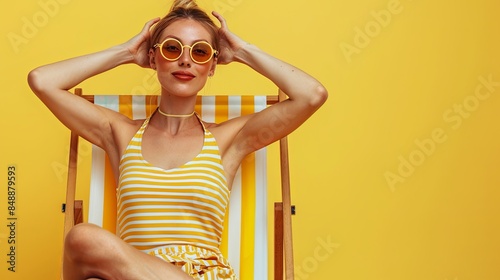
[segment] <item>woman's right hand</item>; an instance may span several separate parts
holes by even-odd
[[[121,45],[128,50],[132,57],[132,62],[142,67],[146,68],[150,68],[149,57],[149,51],[150,47],[149,46],[150,30],[152,26],[160,20],[160,18],[156,18],[147,22],[144,26],[140,33],[135,36],[126,42]]]

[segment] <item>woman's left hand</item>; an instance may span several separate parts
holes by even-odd
[[[221,25],[219,29],[219,52],[217,62],[219,64],[228,64],[235,61],[238,61],[237,56],[238,51],[244,46],[249,44],[243,40],[230,31],[228,27],[225,19],[217,12],[213,11],[212,13],[219,21]]]

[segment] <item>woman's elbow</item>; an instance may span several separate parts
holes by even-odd
[[[27,80],[28,84],[33,92],[37,95],[41,94],[43,92],[44,86],[43,79],[39,69],[37,68],[32,70],[28,73]]]
[[[328,98],[328,93],[327,89],[323,86],[321,85],[319,85],[315,88],[314,92],[315,93],[311,95],[310,105],[313,107],[318,108],[322,106],[326,101]]]

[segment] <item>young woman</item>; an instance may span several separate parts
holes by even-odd
[[[140,33],[125,43],[99,52],[39,67],[29,73],[28,82],[33,91],[64,125],[92,143],[104,149],[109,157],[118,181],[117,195],[118,203],[118,236],[90,224],[76,225],[66,237],[63,269],[64,279],[235,279],[234,272],[219,251],[224,216],[234,175],[245,156],[291,133],[317,110],[327,99],[327,90],[313,77],[247,43],[229,31],[226,21],[220,14],[213,12],[222,27],[217,27],[206,13],[198,8],[195,1],[175,1],[170,12],[164,18],[148,21]],[[194,112],[196,96],[206,83],[208,77],[214,75],[217,64],[228,64],[234,62],[243,63],[269,79],[287,94],[289,98],[260,112],[218,124],[203,122]],[[100,107],[72,94],[68,91],[86,79],[128,62],[156,70],[161,89],[161,99],[158,109],[145,120],[132,120],[116,112]],[[263,130],[274,132],[270,137],[258,137]]]

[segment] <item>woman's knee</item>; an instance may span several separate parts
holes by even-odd
[[[73,227],[66,236],[64,244],[64,267],[65,275],[79,275],[80,278],[91,279],[98,277],[95,279],[110,279],[112,275],[113,267],[123,261],[120,257],[120,239],[113,234],[95,225],[89,224],[80,224]]]
[[[96,253],[102,250],[106,250],[105,245],[107,244],[106,239],[109,239],[109,233],[99,227],[95,225],[83,223],[76,225],[70,230],[65,238],[64,249],[66,257],[73,259],[80,259],[91,256],[95,259],[95,253]]]
[[[90,240],[94,238],[97,231],[97,226],[90,224],[78,224],[73,227],[68,233],[65,238],[65,250],[69,249],[71,251],[75,250],[79,250],[86,249],[86,247],[93,246],[93,242]]]

